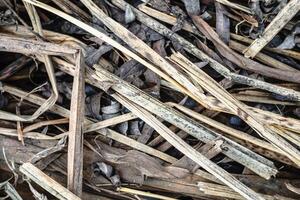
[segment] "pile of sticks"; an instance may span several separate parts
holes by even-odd
[[[300,0],[283,1],[271,0],[232,1],[226,0],[154,0],[129,2],[122,0],[0,0],[0,40],[1,62],[0,78],[1,82],[0,107],[0,197],[15,199],[164,199],[269,199],[291,200],[300,198],[300,177],[298,173],[300,166],[300,114],[299,105],[300,62],[299,18]]]

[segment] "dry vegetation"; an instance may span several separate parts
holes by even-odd
[[[112,0],[0,0],[0,90],[0,197],[16,200],[26,199],[102,199],[147,200],[156,199],[171,200],[175,199],[212,200],[220,199],[295,200],[300,198],[300,103],[300,27],[299,18],[300,0],[173,0],[150,0],[136,1]]]

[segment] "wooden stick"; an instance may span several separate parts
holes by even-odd
[[[61,55],[68,54],[72,54],[76,53],[76,50],[65,46],[55,44],[48,42],[38,41],[29,39],[25,39],[20,37],[15,37],[1,36],[0,39],[0,43],[1,51],[6,51],[19,53],[27,55],[30,54],[38,54],[55,55],[59,56]]]
[[[290,57],[297,60],[300,60],[300,53],[296,51],[285,49],[272,48],[268,47],[265,46],[263,50],[265,50],[282,55]],[[251,44],[254,40],[251,39],[243,36],[232,33],[230,35],[231,38],[240,42],[247,43],[247,44]]]
[[[266,54],[260,52],[255,56],[255,60],[256,59],[266,64],[275,68],[281,69],[284,70],[293,71],[297,72],[298,70],[286,64],[281,62]],[[229,43],[229,47],[241,53],[247,48],[246,46],[242,44],[232,40]]]
[[[300,124],[299,120],[298,120],[291,118],[281,116],[277,114],[248,106],[247,108],[252,111],[255,117],[265,124],[269,124],[273,125],[275,124],[295,131],[300,130]],[[211,103],[210,104],[214,106],[213,109],[219,111],[225,112],[227,113],[231,113],[231,111],[227,109],[225,105],[221,104],[218,100],[211,96],[208,96],[206,100]],[[91,84],[101,89],[104,86],[100,84],[95,76],[94,78],[95,72],[89,70],[89,72],[86,76],[86,81]],[[58,68],[63,71],[73,76],[74,66],[70,64],[64,65],[58,65]]]
[[[71,1],[69,0],[52,0],[53,4],[54,3],[63,10],[67,13],[72,15],[72,14],[78,17],[82,20],[86,22],[90,22],[88,21],[91,20],[91,16],[89,15],[79,7]]]
[[[280,162],[297,167],[297,166],[280,151],[272,145],[266,141],[262,140],[250,135],[238,130],[232,128],[212,119],[204,115],[174,103],[168,103],[169,105],[174,106],[181,111],[191,117],[207,124],[210,126],[222,131],[222,136],[224,132],[224,134],[228,134],[229,138],[230,138],[236,141],[240,144],[247,148],[268,158],[280,161]],[[284,131],[287,132],[287,130]]]
[[[290,0],[287,4],[277,15],[267,27],[261,36],[261,37],[257,38],[244,52],[245,57],[250,58],[248,57],[252,58],[255,57],[256,54],[261,51],[261,49],[265,47],[274,37],[286,24],[289,21],[297,14],[300,9],[300,0]]]
[[[286,128],[297,131],[300,130],[300,121],[296,119],[292,118],[284,117],[278,114],[273,113],[271,112],[248,106],[248,108],[252,111],[256,118],[257,118],[264,123],[274,125],[274,124],[285,127]],[[215,98],[211,96],[207,96],[206,101],[208,101],[210,105],[212,105],[213,110],[219,111],[227,113],[232,113],[231,111],[227,109],[225,105],[220,102]],[[102,85],[98,82],[97,78],[94,78],[95,72],[89,71],[88,75],[87,73],[86,75],[86,79],[87,83],[89,83],[101,89]],[[66,64],[56,66],[58,67],[58,68],[68,74],[73,75],[74,67],[73,65],[64,63]]]
[[[176,200],[178,199],[168,197],[166,196],[155,194],[149,192],[145,192],[140,190],[130,189],[132,188],[119,187],[121,188],[117,188],[117,191],[121,192],[135,195],[139,195],[152,198],[156,199],[167,200]]]
[[[35,139],[40,140],[55,140],[58,138],[53,137],[37,132],[33,132],[29,131],[31,132],[27,132],[22,136],[25,138]],[[18,134],[16,129],[13,129],[0,127],[0,135],[2,135],[18,137]]]
[[[186,93],[191,93],[188,91],[182,86],[178,83],[172,78],[168,75],[163,72],[155,66],[151,64],[136,54],[120,44],[108,36],[87,24],[63,12],[36,0],[25,0],[23,1],[27,2],[44,9],[55,14],[76,25],[80,27],[95,36],[106,42],[122,52],[127,55],[131,57],[142,64],[150,69],[157,74],[177,87],[183,92]],[[137,37],[136,36],[132,34],[135,39]],[[94,3],[91,4],[95,5]]]
[[[264,148],[268,150],[282,154],[283,153],[279,151],[273,146],[269,143],[255,137],[247,134],[243,132],[230,127],[223,124],[210,118],[203,115],[187,108],[178,104],[174,103],[170,103],[168,104],[175,107],[186,114],[193,117],[198,120],[218,129],[219,129],[227,134],[229,134],[240,139],[247,141],[256,145]]]
[[[252,14],[250,9],[249,8],[242,5],[241,5],[234,3],[231,2],[227,0],[216,0],[216,1],[232,8],[237,9],[244,12],[248,14]]]
[[[101,121],[97,122],[98,123],[91,124],[87,126],[86,125],[84,132],[86,133],[96,131],[101,129],[104,128],[114,125],[131,120],[137,118],[137,116],[132,113],[128,113],[126,114],[125,114],[115,117]]]
[[[197,97],[179,84],[173,79],[169,76],[159,70],[154,66],[142,59],[138,56],[102,33],[82,22],[62,12],[51,7],[34,0],[23,0],[30,2],[51,12],[52,12],[77,25],[84,28],[87,31],[105,41],[126,54],[131,56],[142,64],[146,66],[165,79],[171,83],[184,93],[188,94],[190,96],[196,100],[199,96]],[[254,79],[250,79],[246,77],[238,75],[233,73],[232,76],[227,78],[235,78],[242,82],[246,84],[252,85],[255,87],[258,83],[259,88],[263,88],[282,95],[290,96],[291,98],[300,99],[300,95],[296,94],[295,91],[287,89],[288,88],[278,87],[268,83]],[[284,125],[291,128],[292,130],[296,123],[287,123],[286,118],[282,118],[286,120],[279,120],[275,123],[279,124]],[[268,124],[268,116],[261,116],[265,111],[260,110],[258,109],[256,113],[260,120],[264,121]],[[151,28],[158,31],[160,30],[167,31],[167,35],[176,35],[172,31],[168,32],[160,23],[159,26],[155,29],[156,25]],[[67,73],[72,74],[73,65],[69,65],[67,69],[65,65],[59,68]],[[94,78],[89,78],[88,82],[93,84],[97,84],[92,79]],[[218,103],[214,100],[210,106],[218,105]],[[149,17],[147,18],[147,15],[144,15],[149,21]],[[153,22],[154,24],[157,23],[154,19]],[[224,111],[225,107],[220,110]],[[273,114],[269,112],[271,114],[277,119]],[[225,75],[227,72],[225,70]],[[226,112],[231,112],[227,110]]]
[[[165,152],[173,146],[168,142],[166,141],[164,142],[155,149],[159,150],[161,150],[159,151]],[[180,138],[185,139],[189,134],[181,130],[182,131],[180,131],[175,134],[178,135]],[[159,136],[154,139],[158,139],[160,135]],[[162,136],[162,140],[164,140],[163,138]],[[204,155],[207,157],[205,154]]]
[[[30,163],[24,163],[19,169],[21,172],[33,181],[57,198],[61,200],[80,200],[80,198],[74,194],[72,193],[64,187],[48,176],[36,167]]]
[[[27,126],[23,129],[23,132],[26,133],[34,130],[44,126],[54,125],[61,124],[65,124],[69,122],[69,119],[67,118],[63,118],[61,119],[57,119],[45,121],[38,122],[34,124]]]
[[[237,65],[241,68],[247,70],[269,77],[277,79],[291,82],[300,83],[300,71],[289,71],[278,69],[272,68],[270,67],[243,56],[237,53],[230,48],[221,40],[220,39],[218,35],[211,26],[200,17],[195,15],[191,17],[194,23],[200,31],[201,32],[212,42],[218,51],[224,57],[225,57],[231,62]]]
[[[81,198],[82,193],[83,165],[83,124],[84,118],[85,96],[84,92],[85,90],[84,72],[84,68],[82,64],[83,60],[83,55],[79,52],[76,58],[76,67],[75,71],[74,76],[72,91],[71,103],[70,116],[69,126],[68,149],[68,189],[75,194]]]
[[[225,199],[229,198],[230,199],[243,200],[244,198],[234,191],[228,187],[213,183],[202,182],[198,182],[198,186],[200,191],[204,192],[205,194],[214,196],[219,197],[221,197]],[[278,195],[269,195],[261,194],[263,198],[264,198],[267,200],[272,200],[276,199],[285,200],[295,200],[295,199]]]

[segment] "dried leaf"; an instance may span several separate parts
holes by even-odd
[[[87,112],[86,115],[94,117],[96,119],[101,120],[102,118],[101,113],[100,115],[101,105],[101,100],[103,93],[101,92],[97,94],[95,94],[86,98],[86,107],[85,111]]]
[[[227,44],[229,43],[230,35],[230,21],[229,17],[226,16],[226,12],[227,12],[226,8],[220,3],[219,2],[215,2],[216,12],[216,31],[223,42]]]
[[[113,168],[112,166],[107,164],[103,162],[96,162],[98,163],[94,163],[93,166],[93,171],[96,175],[100,175],[100,174],[104,175],[108,178],[110,178],[112,176],[113,172]]]
[[[102,45],[97,49],[96,49],[92,47],[88,48],[87,51],[87,57],[85,59],[86,64],[91,67],[95,64],[97,64],[99,61],[100,57],[111,50],[112,50],[113,47],[109,45]]]
[[[130,6],[126,6],[125,13],[125,23],[127,24],[132,22],[135,21],[135,15],[132,10]]]
[[[129,133],[132,135],[136,136],[140,136],[141,135],[140,128],[140,121],[136,120],[132,121],[129,122],[130,128]]]
[[[199,0],[183,0],[188,14],[191,15],[199,15],[200,13],[200,4]]]
[[[117,174],[114,175],[110,177],[109,178],[109,179],[114,186],[119,187],[121,184],[120,176]]]
[[[10,11],[12,10],[4,10],[6,11],[1,11],[0,14],[0,26],[7,25],[12,25],[17,24],[17,19],[16,21],[14,14]]]
[[[288,189],[293,192],[300,195],[300,188],[298,188],[289,183],[284,184],[286,185],[287,189]]]
[[[287,36],[286,37],[282,43],[278,46],[275,48],[284,49],[290,49],[294,48],[296,44],[295,39],[296,35],[299,34],[300,34],[300,22],[299,22],[297,23],[296,23],[291,33]]]
[[[31,163],[35,163],[42,159],[43,158],[44,158],[52,154],[60,151],[65,147],[66,143],[66,138],[68,137],[63,137],[63,138],[59,140],[55,146],[48,148],[36,154],[32,157],[30,161]]]

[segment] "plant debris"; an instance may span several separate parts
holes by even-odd
[[[0,194],[1,199],[112,199],[136,200],[159,199],[169,200],[180,199],[242,199],[295,200],[300,198],[300,135],[300,31],[299,20],[300,0],[233,1],[225,0],[145,0],[141,1],[103,0],[0,0],[0,7],[0,82]]]

